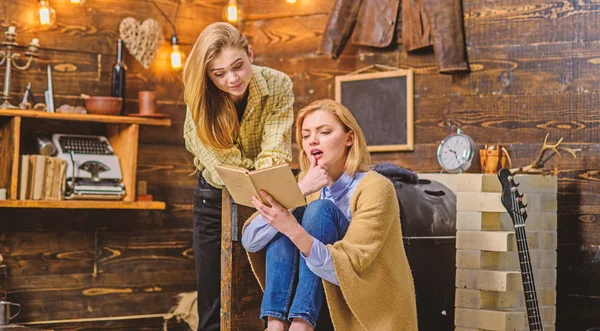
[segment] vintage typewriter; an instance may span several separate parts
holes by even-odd
[[[106,137],[102,136],[63,134],[52,134],[52,140],[58,151],[57,157],[67,161],[65,199],[101,199],[118,200],[123,198],[125,194],[125,186],[121,183],[122,175],[119,161]]]

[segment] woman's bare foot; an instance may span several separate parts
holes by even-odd
[[[301,318],[295,318],[291,324],[289,331],[312,331],[314,330],[309,323],[305,320]]]
[[[287,330],[287,324],[285,321],[269,316],[267,325],[268,327],[268,331],[283,331]]]

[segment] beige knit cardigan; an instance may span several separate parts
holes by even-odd
[[[385,177],[371,170],[361,181],[351,199],[350,206],[352,221],[343,239],[327,247],[331,254],[340,287],[323,280],[326,297],[335,331],[418,331],[414,283],[403,244],[399,215],[399,207],[393,184]],[[265,249],[248,255],[253,271],[260,285],[264,291],[265,279]],[[307,198],[308,203],[318,199],[320,192],[316,192]],[[244,229],[257,214],[256,213],[245,222]]]

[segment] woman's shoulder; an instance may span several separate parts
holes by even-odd
[[[386,199],[381,198],[387,194],[395,197],[395,189],[393,183],[389,179],[382,175],[376,172],[371,170],[371,171],[366,172],[356,188],[354,195],[356,195],[362,199],[375,199],[382,202]]]
[[[369,170],[371,171],[366,172],[363,177],[358,187],[362,186],[363,189],[371,189],[376,190],[382,187],[393,187],[392,182],[386,177],[373,170]]]
[[[399,207],[395,188],[393,183],[386,177],[374,171],[368,171],[358,185],[351,198],[351,210],[353,213],[361,210],[379,213],[393,217],[397,217],[397,208]]]
[[[289,76],[286,74],[273,68],[254,65],[252,65],[254,75],[259,75],[266,81],[269,86],[271,86],[275,84],[279,85],[283,83],[290,83],[292,82]]]

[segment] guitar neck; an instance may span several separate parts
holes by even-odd
[[[530,331],[543,331],[543,325],[539,308],[536,289],[533,274],[533,269],[531,263],[524,223],[520,225],[515,225],[515,230],[522,280],[526,305],[529,327]]]

